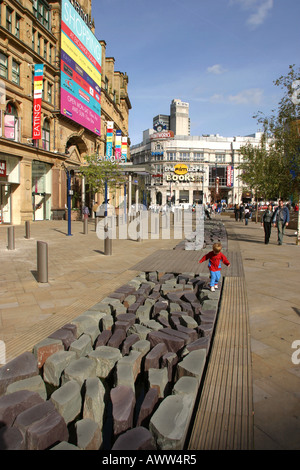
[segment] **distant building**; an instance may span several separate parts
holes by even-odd
[[[190,136],[189,104],[176,99],[171,102],[170,124],[169,129],[154,128],[144,131],[142,142],[131,147],[131,159],[134,165],[148,165],[150,175],[146,179],[146,185],[149,203],[154,204],[205,203],[222,202],[233,204],[252,200],[251,192],[243,192],[243,186],[238,176],[240,172],[238,166],[241,162],[240,147],[249,142],[254,145],[259,145],[261,137],[261,132],[247,136],[223,137],[219,135]],[[163,122],[161,115],[154,119],[154,124],[159,121]]]

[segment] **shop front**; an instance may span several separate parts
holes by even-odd
[[[33,221],[50,220],[51,216],[51,169],[51,165],[44,162],[36,161],[32,161],[32,195],[33,217]]]
[[[13,206],[12,202],[13,198],[13,194],[19,186],[20,182],[20,159],[16,157],[11,157],[7,155],[0,154],[0,224],[11,224],[13,219]]]

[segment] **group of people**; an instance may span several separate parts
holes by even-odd
[[[282,245],[283,241],[283,237],[285,232],[285,228],[288,226],[290,218],[289,209],[282,200],[280,200],[277,208],[274,210],[272,204],[269,204],[266,210],[262,213],[261,224],[264,228],[265,240],[265,244],[268,244],[270,239],[272,225],[277,228],[278,236],[278,245]],[[238,220],[243,221],[245,218],[245,225],[248,225],[248,222],[252,215],[251,207],[247,205],[244,206],[243,204],[239,205],[236,204],[234,209],[235,215],[235,220],[238,221]]]
[[[238,221],[245,221],[245,225],[248,225],[249,219],[253,218],[252,217],[252,208],[247,203],[244,207],[244,204],[239,204],[241,205],[235,204],[234,210],[235,216],[235,220]]]
[[[277,236],[278,241],[278,245],[282,245],[283,241],[283,236],[285,232],[285,227],[287,227],[289,223],[290,218],[289,209],[281,199],[277,208],[273,212],[273,208],[272,204],[269,204],[267,209],[264,212],[262,216],[261,223],[264,229],[265,237],[265,244],[268,244],[270,238],[272,225],[277,228],[278,238]]]

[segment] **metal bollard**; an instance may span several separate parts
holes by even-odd
[[[104,243],[104,254],[108,256],[112,255],[112,244],[111,235],[112,237],[111,231],[106,225],[104,229],[105,234]]]
[[[25,237],[26,239],[30,239],[30,221],[25,221]]]
[[[141,214],[142,213],[138,212],[136,214],[136,219],[139,219],[136,226],[137,238],[136,242],[140,242],[142,241],[141,234]]]
[[[83,222],[84,234],[88,234],[88,220],[86,217]]]
[[[37,241],[37,272],[38,282],[43,283],[47,283],[48,281],[48,244],[45,242],[41,241]]]
[[[15,248],[15,235],[14,226],[10,226],[12,227],[8,227],[8,233],[7,231],[8,237],[8,247],[7,245],[8,250],[14,250]]]

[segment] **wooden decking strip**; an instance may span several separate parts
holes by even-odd
[[[189,450],[251,450],[253,446],[253,417],[252,394],[251,366],[249,336],[248,313],[246,294],[244,282],[244,277],[226,277],[224,281],[222,297],[216,329],[199,403],[188,446]]]
[[[199,261],[208,250],[191,251],[179,250],[159,250],[147,257],[132,268],[137,271],[149,272],[154,271],[176,273],[191,272],[197,274],[208,273],[208,262],[199,264]],[[222,252],[226,255],[231,263],[231,267],[229,268],[224,267],[223,271],[226,276],[238,276],[242,275],[239,253],[231,251],[223,250]]]

